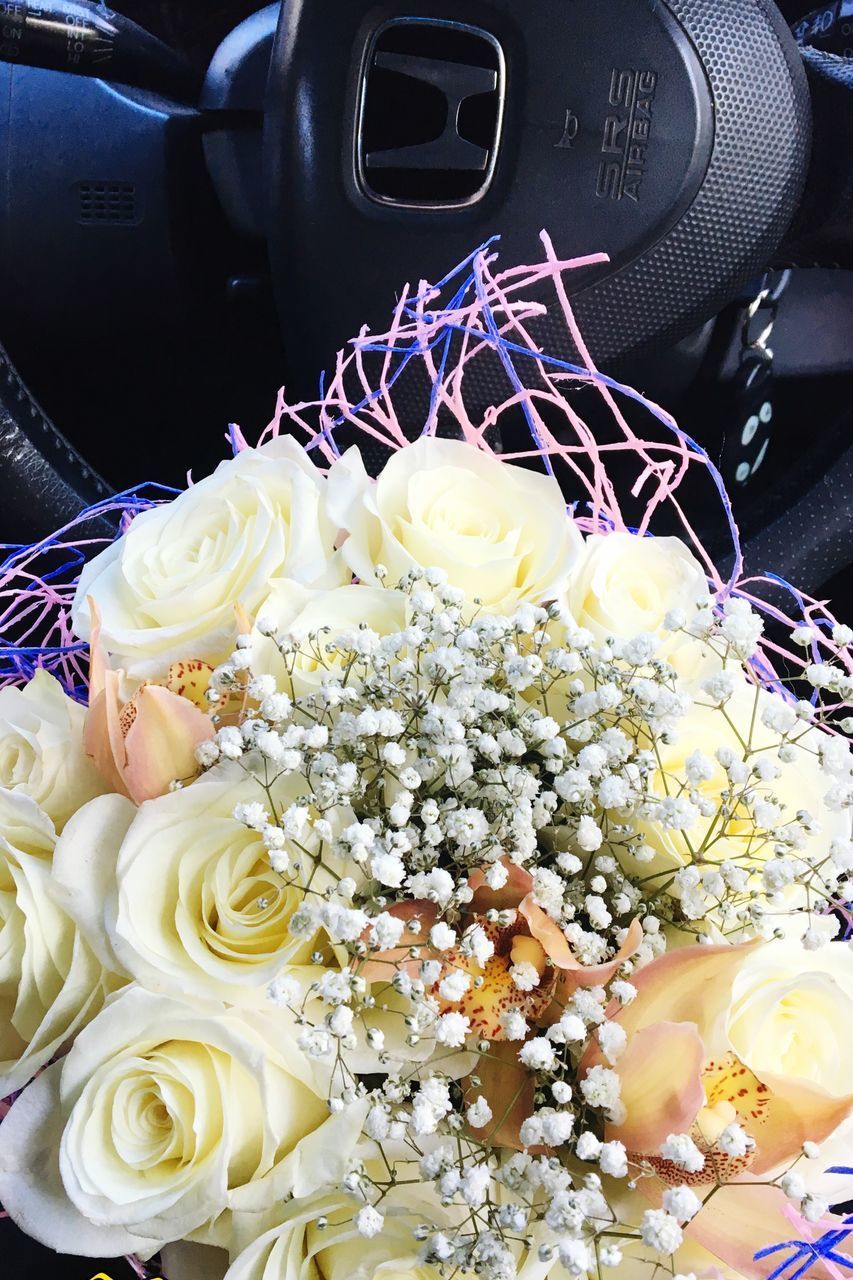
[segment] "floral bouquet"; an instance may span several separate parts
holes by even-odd
[[[853,632],[793,588],[745,578],[732,514],[711,461],[663,412],[595,370],[570,310],[570,271],[545,238],[541,265],[500,271],[489,245],[440,285],[404,293],[387,335],[361,334],[341,356],[320,404],[279,407],[256,448],[232,428],[233,458],[177,496],[149,486],[101,504],[35,547],[12,547],[2,568],[0,741],[0,1095],[0,1201],[20,1228],[57,1251],[131,1258],[168,1276],[236,1280],[387,1280],[684,1277],[839,1278],[853,1269],[843,1203],[853,1196],[853,952],[850,948]],[[693,531],[681,484],[698,469],[717,485],[733,551],[724,573]],[[488,359],[504,371],[506,399],[475,415],[465,391],[472,362]],[[531,336],[546,304],[562,312],[578,363],[548,357]],[[394,403],[402,371],[414,363],[430,388],[422,421],[401,420]],[[575,389],[585,386],[610,416],[601,440],[579,415]],[[656,425],[646,440],[628,423],[626,397]]]

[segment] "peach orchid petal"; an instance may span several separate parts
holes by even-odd
[[[191,701],[166,688],[149,684],[140,686],[130,703],[124,704],[120,691],[121,673],[111,670],[100,642],[101,618],[95,601],[89,597],[92,622],[90,653],[90,704],[84,729],[84,748],[112,789],[138,804],[165,793],[173,780],[194,775],[197,771],[195,749],[199,743],[211,737],[214,731],[210,718]]]
[[[89,696],[90,704],[105,689],[106,675],[109,670],[105,652],[100,643],[100,635],[102,624],[100,612],[94,598],[89,596],[87,602],[91,619],[90,642],[89,681]]]
[[[688,1133],[705,1100],[701,1076],[704,1056],[704,1045],[693,1023],[662,1022],[635,1031],[615,1067],[621,1081],[621,1099],[627,1113],[623,1124],[607,1126],[607,1136],[620,1140],[630,1152],[655,1153],[670,1133]],[[582,1063],[581,1069],[592,1065],[591,1059]]]
[[[97,769],[112,790],[123,795],[128,795],[123,777],[124,753],[124,741],[119,718],[119,703],[117,691],[107,686],[90,702],[84,727],[83,742],[84,749],[94,762]],[[107,680],[111,683],[115,678],[113,673],[107,673]]]
[[[480,1082],[477,1086],[471,1084],[469,1090],[472,1099],[479,1095],[484,1096],[492,1112],[492,1120],[484,1128],[473,1131],[478,1139],[494,1146],[519,1151],[524,1149],[519,1137],[520,1124],[534,1111],[534,1078],[519,1062],[520,1042],[499,1041],[491,1044],[489,1052],[482,1056],[475,1072]]]
[[[123,774],[126,790],[131,800],[138,804],[165,794],[173,781],[192,777],[199,771],[194,752],[199,744],[213,736],[213,727],[210,718],[186,698],[157,685],[147,684],[139,689],[133,700],[136,714],[124,740],[126,762]]]
[[[634,954],[642,941],[643,931],[639,921],[635,919],[628,928],[625,940],[614,957],[608,961],[597,965],[583,966],[573,953],[569,943],[560,927],[527,895],[520,904],[519,911],[527,921],[531,934],[540,944],[553,964],[563,971],[563,983],[572,988],[605,985],[614,975],[622,963]]]
[[[486,883],[484,870],[480,869],[475,870],[468,879],[468,885],[474,895],[469,907],[470,912],[477,914],[484,914],[491,909],[500,910],[517,908],[533,887],[533,879],[530,872],[505,857],[500,860],[508,873],[507,883],[498,890],[493,890]]]
[[[92,620],[90,645],[89,706],[84,727],[83,746],[108,784],[118,793],[127,794],[122,775],[125,760],[124,739],[120,721],[121,704],[118,675],[109,668],[105,653],[100,643],[101,617],[94,599],[89,596],[88,603]]]
[[[399,969],[413,977],[417,976],[420,964],[431,955],[427,942],[428,933],[438,917],[438,907],[428,900],[410,900],[397,903],[387,908],[387,913],[407,923],[416,918],[420,921],[421,926],[418,932],[405,928],[399,946],[372,953],[359,969],[359,975],[368,982],[391,981]],[[408,953],[412,946],[419,946],[418,958],[411,958]],[[365,942],[369,931],[365,931]]]
[[[832,1097],[810,1083],[762,1073],[762,1084],[767,1087],[769,1096],[760,1127],[756,1129],[757,1151],[751,1170],[756,1175],[774,1171],[796,1159],[801,1153],[804,1140],[823,1143],[853,1111],[853,1093],[840,1097]]]
[[[765,1280],[787,1258],[792,1257],[794,1249],[781,1250],[757,1261],[754,1255],[767,1247],[802,1238],[802,1234],[790,1220],[786,1211],[790,1203],[778,1188],[751,1182],[746,1175],[733,1185],[720,1187],[712,1194],[698,1214],[686,1227],[686,1233],[746,1280]],[[815,1238],[839,1226],[842,1219],[828,1214],[814,1226]],[[803,1280],[828,1280],[829,1272],[820,1262],[816,1262],[803,1273]]]
[[[640,969],[630,980],[639,994],[624,1010],[615,1001],[608,1010],[609,1016],[616,1018],[630,1038],[637,1030],[661,1021],[696,1023],[701,1036],[707,1037],[715,1030],[722,1013],[729,1003],[733,979],[746,954],[763,943],[759,939],[741,944],[695,945],[669,952]]]
[[[189,701],[202,711],[209,712],[211,705],[207,697],[210,680],[214,669],[210,664],[200,660],[184,660],[171,663],[162,682],[165,688]]]
[[[512,919],[505,927],[483,917],[473,917],[496,948],[494,953],[481,967],[474,957],[453,949],[443,953],[442,958],[447,969],[466,972],[473,982],[458,1000],[447,1002],[440,999],[440,987],[434,988],[432,994],[439,996],[440,1011],[456,1010],[469,1020],[471,1034],[492,1041],[501,1041],[507,1037],[502,1017],[515,1007],[529,1023],[536,1024],[540,1022],[553,1002],[556,972],[547,966],[547,959],[541,945],[526,933],[519,931],[518,913],[511,911]],[[521,959],[533,964],[540,976],[538,985],[527,991],[520,991],[513,978],[510,968]]]

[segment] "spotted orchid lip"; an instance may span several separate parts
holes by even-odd
[[[548,967],[548,958],[544,949],[531,934],[521,913],[513,911],[511,921],[503,926],[491,921],[484,916],[472,916],[470,921],[479,925],[495,947],[494,954],[481,967],[474,958],[455,950],[442,954],[445,972],[462,971],[474,980],[459,1001],[440,1001],[441,1013],[453,1008],[469,1019],[472,1033],[490,1041],[501,1041],[508,1038],[501,1018],[512,1009],[517,1009],[526,1020],[541,1021],[552,1002],[558,975],[556,970]],[[513,969],[517,961],[514,955],[515,944],[522,940],[529,944],[535,967],[541,971],[540,981],[533,989],[525,991],[518,986],[514,978]],[[433,990],[438,992],[439,982]]]
[[[534,900],[532,875],[505,857],[502,861],[508,876],[502,887],[492,890],[481,867],[472,872],[467,883],[473,895],[462,925],[480,924],[493,944],[496,952],[482,968],[458,952],[438,954],[431,951],[426,937],[439,915],[437,904],[424,900],[408,900],[393,904],[388,913],[406,921],[417,921],[417,931],[406,929],[398,947],[372,954],[359,971],[367,981],[390,979],[397,966],[415,978],[425,959],[441,959],[447,972],[461,968],[483,982],[465,994],[462,1002],[445,1003],[471,1019],[472,1030],[487,1039],[500,1041],[506,1037],[499,1018],[511,1008],[518,1008],[525,1017],[544,1018],[559,986],[563,998],[579,987],[599,986],[611,980],[621,964],[635,953],[644,936],[639,920],[633,920],[618,951],[610,960],[586,967],[578,960],[562,930]],[[509,971],[513,963],[506,941],[522,935],[536,942],[541,950],[543,963],[554,970],[547,983],[542,980],[532,992],[525,993],[515,984]],[[489,910],[511,913],[511,923],[499,926],[486,918]]]

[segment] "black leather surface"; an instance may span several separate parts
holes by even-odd
[[[19,377],[5,350],[0,345],[0,542],[30,542],[51,532],[78,513],[83,505],[104,498],[110,491],[107,485],[76,451],[41,409]]]
[[[812,158],[804,198],[795,226],[782,254],[786,263],[853,268],[853,60],[819,48],[806,46],[802,53],[811,92],[814,127]]]

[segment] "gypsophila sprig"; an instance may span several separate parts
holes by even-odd
[[[689,689],[649,635],[599,645],[560,608],[524,606],[508,619],[469,611],[439,571],[413,571],[394,587],[407,597],[406,629],[381,636],[366,626],[340,634],[272,634],[286,673],[305,654],[326,674],[302,696],[253,676],[240,648],[212,675],[214,689],[245,688],[244,713],[216,733],[215,746],[256,780],[263,797],[234,815],[261,834],[283,885],[312,862],[303,905],[289,925],[298,936],[328,938],[316,957],[322,976],[285,996],[301,1027],[299,1048],[326,1072],[330,1109],[366,1098],[365,1134],[385,1152],[382,1172],[358,1173],[368,1204],[355,1217],[366,1239],[382,1228],[378,1207],[395,1192],[395,1150],[419,1165],[454,1224],[426,1240],[421,1256],[489,1276],[514,1276],[519,1240],[545,1231],[555,1256],[574,1274],[623,1236],[668,1257],[700,1203],[682,1182],[637,1223],[619,1221],[583,1162],[620,1181],[674,1168],[683,1179],[746,1157],[751,1140],[737,1124],[720,1125],[711,1137],[672,1135],[653,1157],[607,1137],[626,1120],[618,1065],[632,1043],[618,1016],[637,995],[630,979],[666,950],[668,935],[708,942],[776,932],[790,918],[805,936],[847,886],[851,843],[837,836],[830,851],[814,838],[816,819],[786,802],[785,769],[805,762],[824,773],[840,755],[815,734],[815,713],[762,691],[745,668],[761,629],[745,606],[673,621],[702,651],[708,674]],[[301,790],[284,814],[276,811],[272,797],[282,777]],[[716,720],[716,751],[697,731]],[[500,1190],[507,1177],[515,1199],[509,1208]],[[495,1157],[500,1148],[518,1151],[508,1165]]]

